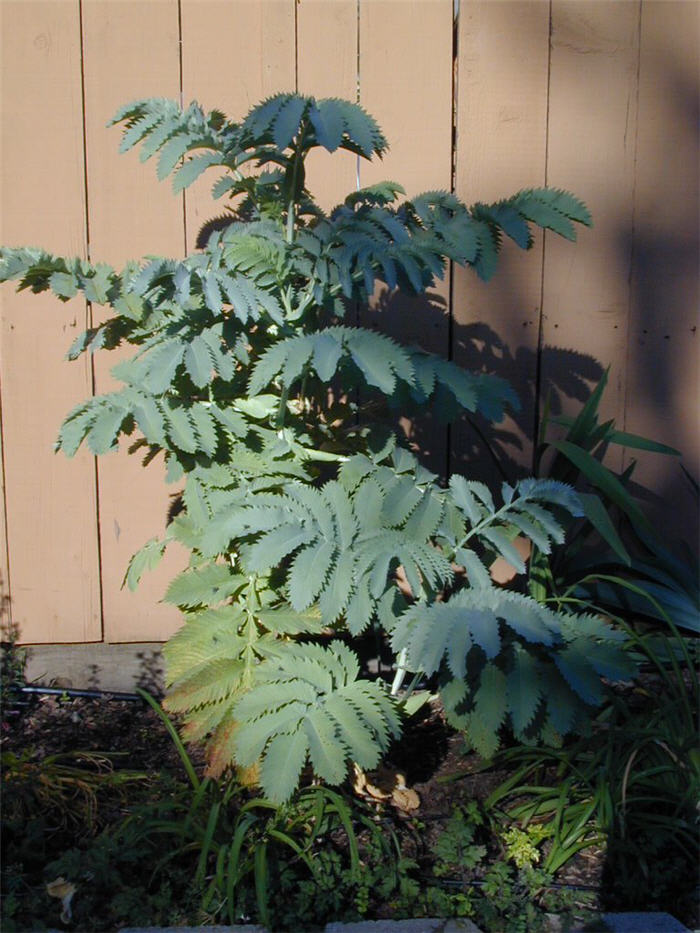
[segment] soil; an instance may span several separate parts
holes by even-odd
[[[0,750],[17,754],[28,752],[35,762],[50,756],[79,751],[111,754],[116,767],[144,772],[155,778],[163,771],[186,781],[186,773],[176,748],[162,721],[145,702],[112,699],[108,695],[100,699],[70,698],[51,696],[35,696],[26,708],[10,708],[3,717]],[[397,819],[415,817],[425,826],[423,842],[428,848],[459,805],[472,800],[483,801],[507,776],[507,771],[485,770],[479,756],[465,749],[463,738],[447,725],[440,704],[433,701],[409,722],[400,741],[391,748],[386,764],[388,770],[404,775],[406,785],[418,794],[421,806],[410,814],[396,813]],[[562,883],[594,889],[599,886],[604,858],[601,850],[590,848],[569,863],[558,879]],[[202,773],[205,763],[202,751],[196,747],[187,749],[197,770]]]
[[[115,768],[146,772],[155,788],[162,773],[186,782],[186,773],[176,748],[162,721],[146,703],[110,698],[93,699],[37,696],[25,707],[6,707],[3,711],[0,751],[29,756],[29,761],[40,762],[51,756],[79,751],[110,754]],[[412,821],[419,828],[421,850],[428,852],[457,807],[472,800],[483,801],[507,776],[507,772],[487,768],[476,754],[465,749],[462,737],[448,726],[438,702],[424,705],[419,715],[410,720],[400,742],[391,748],[386,763],[387,770],[402,775],[406,786],[416,792],[420,800],[420,807],[407,813],[383,803],[383,813],[392,819]],[[555,882],[595,896],[598,906],[604,886],[605,853],[601,848],[589,847],[570,860],[557,875]],[[189,749],[191,759],[200,774],[205,769],[202,750]],[[106,822],[123,812],[124,800],[117,811],[102,814]]]

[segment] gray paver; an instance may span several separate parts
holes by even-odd
[[[425,918],[400,920],[369,920],[351,923],[333,922],[325,926],[324,933],[482,933],[472,921],[465,918],[442,919]],[[603,914],[602,919],[610,933],[692,933],[685,926],[668,913],[660,912],[620,912]],[[228,926],[123,928],[119,933],[269,933],[264,927],[256,925]],[[49,933],[60,933],[60,931],[49,931]],[[300,930],[295,933],[306,933]]]
[[[633,912],[617,912],[613,913],[605,913],[602,918],[611,933],[691,933],[688,929],[671,915],[664,912],[637,913]]]
[[[332,922],[324,928],[324,933],[480,933],[479,928],[475,926],[473,922],[467,919],[460,919],[421,918],[417,919],[361,921],[353,923]]]

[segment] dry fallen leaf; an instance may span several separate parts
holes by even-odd
[[[77,889],[76,885],[61,876],[51,882],[47,883],[46,890],[49,896],[60,899],[62,903],[61,922],[68,923],[72,919],[71,901]]]
[[[398,809],[404,812],[408,812],[418,809],[420,805],[420,798],[415,791],[407,787],[404,774],[382,767],[373,772],[366,773],[355,764],[353,785],[355,792],[360,796],[368,797],[377,802],[382,801],[388,801]]]
[[[393,793],[391,802],[393,806],[405,812],[409,812],[416,810],[420,807],[420,799],[415,790],[408,788],[396,788]]]

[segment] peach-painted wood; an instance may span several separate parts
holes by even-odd
[[[72,462],[52,451],[59,424],[69,409],[91,392],[89,360],[68,364],[62,359],[67,348],[86,323],[86,304],[76,299],[65,305],[46,295],[15,295],[9,285],[2,289],[2,336],[0,366],[2,393],[3,436],[13,615],[24,642],[91,641],[101,638],[94,458],[82,452]],[[60,253],[85,255],[84,155],[83,150],[80,60],[80,27],[77,2],[6,2],[2,4],[2,223],[0,242],[14,245],[35,244]]]
[[[11,597],[9,577],[9,560],[5,500],[6,502],[5,480],[2,451],[2,414],[1,405],[2,397],[0,392],[0,630],[5,641],[5,634],[10,631],[12,622],[11,609]]]
[[[602,368],[611,367],[611,374],[601,410],[604,416],[623,419],[630,275],[637,112],[637,84],[640,4],[636,3],[601,3],[573,0],[555,0],[552,6],[552,53],[550,81],[547,184],[575,191],[587,204],[593,217],[594,230],[580,233],[577,245],[554,236],[547,236],[545,262],[543,340],[547,350],[542,355],[542,385],[555,381],[560,351],[572,351],[584,357],[580,362],[583,368],[594,358]],[[611,466],[621,466],[621,452],[614,451],[609,460]]]
[[[356,101],[358,59],[357,0],[301,0],[297,7],[297,35],[298,91],[318,98],[335,97]],[[331,209],[356,187],[358,157],[340,150],[332,154],[319,150],[311,153],[306,162],[306,183],[323,209]]]
[[[451,179],[453,0],[395,3],[390,0],[364,0],[360,4],[359,71],[360,102],[377,120],[391,146],[382,161],[360,162],[360,184],[364,186],[386,179],[401,182],[409,198],[427,190],[450,189]],[[410,301],[393,299],[385,292],[376,296],[372,313],[364,320],[405,344],[419,346],[447,357],[449,340],[449,271],[429,298]],[[432,469],[444,474],[447,468],[446,431],[442,423],[428,415],[403,426],[411,442],[423,450]]]
[[[119,155],[120,128],[104,126],[122,104],[146,96],[179,97],[179,33],[177,0],[155,0],[146,4],[138,2],[88,2],[83,4],[84,57],[90,253],[92,261],[107,260],[120,268],[125,261],[151,254],[182,256],[184,247],[183,197],[173,197],[169,181],[156,181],[156,158],[141,164],[135,151]],[[186,552],[171,548],[157,571],[145,574],[136,593],[120,587],[131,555],[149,539],[164,532],[171,488],[164,486],[162,457],[144,469],[139,454],[128,456],[129,441],[122,441],[120,452],[102,456],[98,462],[100,523],[105,641],[113,642],[167,638],[180,624],[178,609],[160,602],[170,578],[186,565]],[[110,374],[111,367],[121,358],[131,355],[128,349],[95,355],[96,391],[101,394],[121,386]],[[94,308],[95,317],[105,316],[104,309]],[[138,62],[138,68],[125,67],[125,62]]]
[[[459,268],[436,294],[432,312],[422,303],[379,303],[368,320],[407,343],[421,343],[462,363],[509,375],[525,402],[524,412],[500,426],[513,470],[529,464],[536,404],[552,386],[572,411],[606,365],[613,365],[605,412],[627,428],[682,448],[689,473],[698,477],[698,140],[697,133],[699,5],[692,2],[620,0],[461,0],[458,31],[456,193],[470,203],[499,198],[526,186],[548,184],[573,190],[592,208],[595,227],[580,232],[577,245],[539,234],[530,254],[504,243],[500,272],[488,286]],[[284,90],[356,99],[376,116],[392,146],[383,163],[360,163],[361,184],[394,177],[412,193],[451,186],[453,45],[451,0],[82,0],[0,0],[2,43],[2,203],[0,244],[28,244],[116,263],[150,252],[176,256],[193,247],[199,225],[224,207],[209,198],[214,169],[179,199],[135,153],[118,156],[119,131],[104,126],[116,107],[133,98],[157,95],[195,99],[239,119],[263,97]],[[65,364],[62,354],[92,313],[79,299],[63,305],[49,296],[18,295],[2,287],[0,370],[7,548],[0,514],[0,599],[9,589],[24,642],[150,641],[163,639],[179,624],[177,612],[157,602],[183,554],[175,555],[133,595],[119,590],[132,551],[163,528],[168,499],[158,464],[143,470],[138,457],[108,455],[97,462],[83,450],[70,462],[51,448],[64,413],[93,390],[90,359]],[[697,504],[673,459],[641,454],[637,477],[666,499],[656,512],[670,535],[697,544]],[[308,161],[308,183],[328,207],[356,185],[356,158],[318,154]],[[451,433],[453,469],[496,477],[475,436],[458,425]],[[420,423],[411,434],[441,472],[448,462],[445,433]],[[95,357],[96,390],[109,391],[116,353]],[[102,630],[98,522],[100,535],[104,626]],[[85,111],[83,115],[81,65],[85,76]]]
[[[636,158],[632,284],[628,335],[625,413],[627,430],[651,436],[681,450],[685,466],[696,480],[700,474],[700,453],[698,313],[700,306],[698,259],[700,253],[699,134],[698,130],[700,7],[696,2],[648,2],[642,3],[638,130],[636,144]],[[672,541],[681,534],[692,548],[698,544],[698,503],[690,485],[682,479],[680,467],[670,458],[635,453],[639,464],[634,476],[645,486],[655,491],[664,501],[654,503],[653,514]]]
[[[547,3],[517,2],[494,3],[489,0],[463,0],[460,7],[458,50],[456,193],[467,203],[495,201],[525,188],[544,185],[545,177],[549,42],[549,9]],[[485,369],[506,378],[514,387],[522,403],[521,411],[494,428],[481,424],[489,433],[489,443],[497,445],[511,475],[531,463],[537,368],[538,333],[540,320],[543,237],[539,234],[532,249],[525,253],[505,239],[496,276],[486,284],[470,269],[454,268],[453,333],[453,359],[466,368]],[[483,480],[493,473],[494,465],[469,423],[463,420],[452,431],[452,468],[458,472],[476,469]]]
[[[183,98],[185,105],[195,98],[207,112],[215,108],[223,111],[236,123],[263,98],[281,91],[293,91],[295,87],[295,0],[235,0],[181,0]],[[194,248],[197,236],[203,224],[224,211],[225,200],[212,201],[211,188],[218,175],[213,168],[186,190],[187,244],[190,251]]]

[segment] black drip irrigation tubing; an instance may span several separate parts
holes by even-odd
[[[13,692],[19,693],[30,696],[43,695],[73,698],[102,699],[119,701],[144,702],[143,697],[136,693],[91,689],[79,689],[33,685],[31,686],[18,686],[13,688]]]

